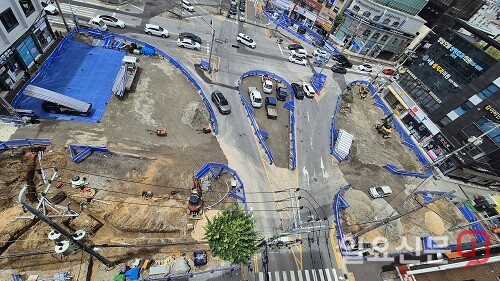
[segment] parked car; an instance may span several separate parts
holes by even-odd
[[[99,18],[95,17],[91,19],[90,19],[88,23],[91,28],[94,29],[102,31],[106,31],[108,30],[107,26],[104,22],[104,21]]]
[[[45,13],[49,15],[57,15],[59,13],[57,9],[54,5],[45,2],[41,2],[41,4]]]
[[[359,70],[367,72],[372,72],[373,69],[371,65],[367,64],[362,64],[364,65],[359,65],[358,68]]]
[[[345,68],[350,68],[354,65],[349,61],[347,60],[344,60],[340,61],[336,64],[339,65]]]
[[[326,44],[324,40],[316,40],[314,41],[313,42],[313,46],[320,47],[322,47]]]
[[[396,72],[394,69],[386,68],[382,70],[383,73],[387,75],[394,75]]]
[[[331,58],[338,61],[348,61],[347,57],[343,56],[345,55],[339,54],[337,55],[332,55],[332,57]]]
[[[151,24],[146,24],[144,29],[145,33],[149,35],[153,35],[162,37],[166,38],[170,36],[169,31],[157,25]]]
[[[294,92],[295,96],[296,99],[303,100],[305,95],[303,90],[301,86],[302,85],[300,85],[296,83],[292,83],[291,86]]]
[[[328,53],[326,51],[319,49],[317,49],[313,51],[312,55],[315,56],[328,56]]]
[[[232,15],[236,15],[237,13],[237,6],[235,5],[231,5],[230,9],[229,10],[229,14]]]
[[[92,107],[90,104],[90,106],[86,112],[78,111],[74,109],[66,107],[62,105],[44,100],[43,102],[42,100],[42,109],[47,112],[60,114],[77,115],[86,117],[91,115],[92,111]]]
[[[295,49],[297,50],[292,50],[290,53],[291,56],[294,56],[302,58],[306,58],[307,56],[307,50],[303,49]]]
[[[107,26],[117,27],[122,29],[126,27],[125,23],[123,21],[111,16],[107,15],[98,15],[97,17],[101,19]]]
[[[391,82],[393,82],[399,79],[400,75],[399,77],[399,74],[394,74],[396,75],[393,75],[389,78]]]
[[[237,5],[237,1],[235,0],[231,0],[230,3],[231,6],[236,6]]]
[[[304,49],[302,45],[298,44],[291,44],[289,45],[288,46],[288,50],[291,50]]]
[[[277,112],[276,108],[277,106],[277,102],[276,98],[267,96],[269,97],[265,97],[265,106],[267,118],[272,119],[277,119]]]
[[[207,253],[204,251],[197,251],[193,253],[193,260],[194,266],[202,266],[207,264]]]
[[[297,32],[300,34],[305,34],[306,32],[306,28],[304,26],[300,26],[297,28]]]
[[[245,12],[246,7],[246,3],[245,0],[241,0],[239,4],[239,10],[243,12]]]
[[[299,64],[300,65],[305,65],[303,66],[307,65],[307,62],[305,58],[298,57],[293,55],[290,55],[288,60],[293,63]]]
[[[378,187],[373,187],[369,189],[369,191],[370,195],[374,198],[380,198],[390,196],[392,193],[392,191],[390,187],[388,186],[376,186]]]
[[[178,35],[179,39],[183,39],[186,38],[190,39],[195,42],[199,43],[201,46],[202,42],[202,41],[200,37],[192,33],[187,32],[183,32]]]
[[[245,12],[240,12],[239,19],[239,21],[244,22],[245,20]]]
[[[281,83],[277,83],[276,88],[276,98],[281,101],[285,101],[286,100],[288,95],[288,91],[287,86],[283,83],[279,82]]]
[[[302,87],[306,97],[310,98],[314,98],[315,92],[314,88],[308,83],[304,82],[302,85]]]
[[[201,45],[199,43],[195,42],[188,38],[179,38],[177,41],[177,46],[184,48],[192,49],[195,50],[199,50],[201,49]]]
[[[185,0],[181,0],[182,4],[182,8],[190,12],[194,12],[194,7],[189,1]]]
[[[226,115],[231,113],[231,109],[229,104],[228,103],[228,102],[224,96],[220,91],[215,91],[211,93],[211,98],[213,102],[216,106],[221,114]]]
[[[343,66],[336,64],[338,65],[333,65],[331,68],[331,69],[333,72],[342,74],[346,74],[347,72],[346,68],[342,67]]]
[[[254,40],[247,35],[246,35],[243,33],[239,33],[237,37],[237,41],[249,47],[254,49],[256,48],[256,44]]]

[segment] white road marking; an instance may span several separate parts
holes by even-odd
[[[327,278],[328,281],[332,281],[331,274],[330,273],[330,269],[325,269],[325,274]]]
[[[302,171],[304,175],[307,179],[307,183],[309,187],[309,179],[308,172],[305,167],[306,166],[304,166]]]
[[[287,275],[286,271],[282,271],[283,275],[283,279],[284,281],[288,281]]]
[[[299,281],[303,281],[302,272],[302,270],[298,270],[297,272],[298,278]]]
[[[309,119],[310,120],[308,111],[306,111],[307,116],[307,120],[309,123]]]
[[[135,8],[141,11],[145,11],[141,8],[133,5],[130,5],[130,6]]]
[[[278,44],[279,49],[283,57],[283,54],[284,56],[281,46],[281,44]]]
[[[325,171],[325,167],[322,159],[321,157],[320,168],[321,166],[323,176],[325,179],[329,177],[329,174]]]
[[[280,277],[279,272],[279,271],[276,271],[275,274],[276,279],[274,280],[279,281],[280,279],[279,275]]]
[[[295,272],[294,271],[290,271],[290,275],[291,279],[290,277],[291,281],[296,281],[295,276]]]
[[[304,270],[305,275],[306,277],[306,281],[310,281],[309,270]]]
[[[207,41],[207,55],[209,55],[209,44]]]
[[[310,137],[311,151],[313,149],[313,145],[312,136],[310,136]]]
[[[184,19],[188,19],[199,18],[204,17],[200,15],[199,16],[195,16],[187,17]]]

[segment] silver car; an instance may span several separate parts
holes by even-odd
[[[219,111],[222,115],[226,115],[231,113],[231,109],[226,99],[223,94],[219,91],[215,91],[211,93],[211,98],[214,104],[215,104]]]

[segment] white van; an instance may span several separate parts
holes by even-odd
[[[182,8],[190,12],[194,12],[194,7],[191,3],[186,0],[182,0],[181,3],[182,1]]]
[[[100,18],[96,17],[93,17],[89,22],[90,27],[93,29],[94,29],[102,31],[107,31],[107,26]]]
[[[260,92],[254,87],[249,87],[249,95],[252,107],[257,108],[263,107],[262,106],[262,97]]]

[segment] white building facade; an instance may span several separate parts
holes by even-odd
[[[30,69],[38,61],[36,61],[49,47],[54,41],[55,37],[46,17],[43,8],[38,0],[0,0],[0,95],[5,96],[20,81],[25,71]]]

